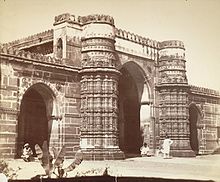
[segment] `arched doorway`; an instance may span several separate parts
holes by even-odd
[[[145,109],[148,107],[149,95],[145,88],[147,88],[146,82],[143,70],[134,62],[129,62],[124,64],[120,70],[121,74],[119,81],[119,145],[120,149],[124,152],[127,157],[141,154],[140,153],[140,148],[142,145],[144,140],[143,131],[144,131],[143,124],[148,117],[150,118],[150,109]],[[148,99],[144,98],[147,97]]]
[[[198,132],[197,125],[199,121],[201,116],[200,115],[198,108],[195,106],[197,105],[191,104],[189,108],[189,114],[190,130],[190,144],[192,149],[195,153],[197,155],[199,151],[199,145],[198,136]]]
[[[53,109],[53,93],[48,86],[47,86],[43,84],[35,84],[28,89],[23,96],[21,103],[20,109],[20,113],[18,119],[18,141],[17,154],[19,158],[21,156],[22,148],[25,143],[29,143],[31,147],[35,154],[34,146],[38,143],[41,147],[45,139],[49,144],[51,130],[52,128],[52,118],[51,120]]]

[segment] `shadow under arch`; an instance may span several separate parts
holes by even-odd
[[[43,83],[36,83],[28,88],[24,94],[22,98],[20,108],[20,112],[18,118],[18,126],[17,149],[17,157],[21,157],[22,148],[25,143],[29,143],[35,154],[34,145],[38,143],[41,147],[45,140],[49,143],[51,139],[52,127],[54,118],[58,118],[59,114],[59,111],[57,103],[55,94],[50,87]]]
[[[196,105],[195,103],[191,103],[189,106],[189,115],[190,131],[190,144],[192,149],[195,153],[197,156],[199,153],[199,148],[198,131],[198,126],[200,122],[202,115],[201,111],[200,110]]]
[[[151,91],[147,79],[146,75],[144,71],[137,63],[133,62],[128,62],[124,64],[119,68],[121,75],[119,79],[119,145],[120,149],[124,152],[126,156],[140,154],[140,148],[143,143],[143,134],[141,128],[141,119],[140,112],[142,104],[150,105],[151,95]],[[145,98],[143,100],[143,93],[145,94]],[[148,93],[144,93],[144,89],[146,92]]]

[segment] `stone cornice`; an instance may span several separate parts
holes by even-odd
[[[189,85],[190,87],[190,92],[193,94],[203,95],[211,97],[216,97],[220,98],[220,95],[219,91],[217,91],[215,90],[202,87],[194,86],[193,85]]]
[[[168,88],[173,88],[177,87],[178,88],[183,87],[188,89],[189,87],[190,86],[186,83],[161,83],[163,84],[159,84],[155,86],[157,89],[158,87],[158,89],[167,87]]]
[[[121,74],[120,71],[117,70],[117,69],[109,67],[110,68],[96,67],[92,67],[88,68],[84,68],[79,71],[79,73],[83,74],[84,73],[88,73],[103,72],[110,72],[115,73],[119,75]]]

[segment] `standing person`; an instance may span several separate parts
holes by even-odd
[[[0,160],[0,182],[8,182],[8,180],[5,174],[4,175],[4,170],[8,168],[8,166],[6,162],[2,160]]]
[[[164,159],[166,159],[170,157],[170,146],[172,145],[173,141],[170,139],[169,139],[168,135],[166,135],[164,140],[163,143],[163,155]]]
[[[144,143],[140,150],[141,151],[141,155],[142,157],[146,156],[150,156],[149,152],[150,150],[147,144],[148,143]]]
[[[23,148],[23,152],[21,157],[22,157],[25,162],[30,162],[33,158],[33,152],[28,143],[26,143]]]

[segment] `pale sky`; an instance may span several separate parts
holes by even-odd
[[[3,43],[24,37],[53,28],[54,16],[68,12],[79,16],[93,14],[105,14],[113,16],[115,21],[116,27],[135,33],[148,38],[161,41],[174,39],[181,40],[185,43],[187,63],[187,73],[189,84],[215,89],[220,91],[220,19],[220,0],[109,0],[33,0],[0,0],[0,42]]]

